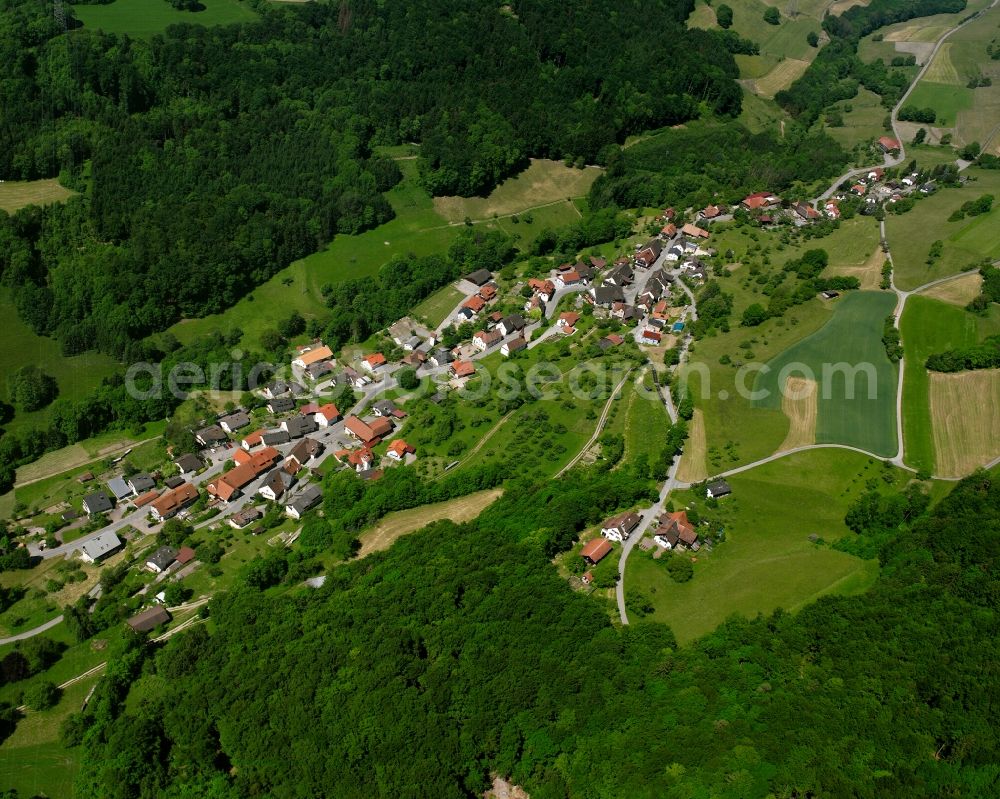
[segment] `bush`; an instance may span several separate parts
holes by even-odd
[[[414,368],[403,368],[397,374],[397,379],[401,388],[408,390],[416,389],[419,385],[420,381]]]
[[[668,560],[666,566],[668,573],[675,582],[683,583],[691,580],[694,572],[693,565],[689,559],[681,555],[673,555]]]
[[[49,709],[57,704],[61,695],[60,689],[53,683],[49,681],[43,681],[28,687],[24,693],[24,702],[30,708],[37,711]]]
[[[772,25],[780,25],[780,13],[776,7],[771,6],[766,9],[763,15],[764,21]]]
[[[725,4],[721,4],[716,10],[716,19],[717,23],[721,28],[726,29],[730,28],[733,24],[734,14],[732,8]]]

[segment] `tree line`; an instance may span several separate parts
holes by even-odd
[[[157,647],[132,638],[115,655],[88,708],[65,722],[64,741],[82,745],[83,763],[76,787],[80,797],[241,796],[328,797],[400,794],[419,784],[421,794],[455,798],[481,795],[494,772],[523,785],[533,798],[594,797],[861,795],[900,797],[988,795],[996,778],[997,732],[993,717],[997,645],[993,627],[1000,525],[1000,482],[986,473],[973,474],[928,512],[926,497],[862,497],[848,515],[854,536],[871,537],[882,567],[876,584],[862,596],[823,597],[799,612],[730,620],[689,647],[678,647],[668,627],[647,621],[616,629],[602,603],[567,589],[539,544],[555,538],[567,542],[606,513],[637,500],[631,481],[616,473],[582,470],[557,482],[509,484],[504,496],[467,525],[441,521],[398,541],[391,550],[329,570],[324,588],[278,592],[239,585],[211,602],[212,632],[200,626]],[[163,689],[126,705],[129,682],[140,674],[156,674]]]

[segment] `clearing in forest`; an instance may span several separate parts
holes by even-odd
[[[805,60],[788,58],[779,63],[764,76],[754,81],[755,91],[759,96],[769,99],[773,98],[779,91],[786,89],[796,80],[804,74],[810,62]]]
[[[486,197],[434,197],[434,210],[442,217],[452,223],[460,223],[467,218],[477,220],[522,213],[529,209],[551,203],[566,202],[571,198],[587,196],[591,185],[602,172],[599,167],[589,166],[582,169],[568,167],[561,162],[545,159],[532,159],[528,168],[518,175],[503,182]]]
[[[816,439],[816,426],[818,411],[818,394],[816,381],[799,377],[789,376],[786,381],[784,394],[782,398],[782,410],[789,419],[790,425],[788,434],[779,449],[783,451],[815,443]]]
[[[695,409],[694,414],[689,424],[689,436],[684,448],[677,474],[677,479],[690,483],[700,482],[708,477],[706,462],[707,446],[704,412],[700,409]]]
[[[937,472],[941,477],[959,477],[964,476],[1000,455],[1000,369],[991,369],[950,374],[930,373],[930,401]]]
[[[972,273],[931,287],[921,292],[921,296],[939,300],[949,304],[964,307],[981,293],[983,278],[979,273]]]
[[[359,537],[362,544],[357,557],[363,557],[374,552],[388,549],[397,539],[406,534],[422,528],[435,521],[447,519],[459,524],[472,520],[486,507],[500,497],[502,489],[498,488],[477,492],[444,502],[430,504],[407,510],[390,513],[376,526],[364,532]]]
[[[64,201],[75,193],[64,187],[55,179],[43,179],[32,181],[7,181],[0,183],[0,209],[12,214],[21,208],[31,205],[44,205]]]

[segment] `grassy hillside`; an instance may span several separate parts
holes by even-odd
[[[693,555],[695,576],[687,583],[675,583],[665,570],[666,556],[658,560],[636,549],[628,561],[625,583],[627,593],[641,592],[656,609],[649,618],[668,623],[682,644],[712,630],[732,614],[751,618],[779,607],[793,611],[824,594],[860,594],[873,583],[879,569],[875,561],[865,561],[830,548],[828,544],[849,533],[842,520],[851,501],[865,489],[866,480],[876,477],[885,469],[880,463],[855,453],[831,450],[819,450],[793,455],[728,479],[734,492],[714,509],[706,507],[704,495],[686,491],[673,497],[675,507],[694,506],[703,520],[711,520],[702,533],[714,535],[722,528],[727,539],[710,553]],[[810,542],[813,533],[829,543]]]
[[[134,37],[147,38],[162,32],[170,25],[183,23],[210,26],[249,21],[255,19],[257,15],[250,6],[238,0],[202,0],[203,9],[196,12],[177,11],[165,0],[116,0],[108,5],[73,5],[73,12],[86,28],[103,30],[108,33],[126,33]]]
[[[896,367],[888,360],[881,339],[884,321],[895,305],[895,296],[880,292],[853,292],[838,300],[832,319],[818,331],[768,362],[769,371],[760,373],[754,385],[755,391],[767,391],[768,395],[754,403],[762,407],[775,409],[781,407],[781,373],[784,368],[796,376],[801,376],[804,368],[820,385],[816,439],[817,443],[837,443],[855,446],[883,456],[892,456],[896,451],[895,401],[897,376]],[[864,371],[852,384],[841,374],[832,373],[824,380],[824,370],[844,362],[851,367],[869,369],[875,378],[870,387]]]
[[[967,270],[984,258],[1000,259],[1000,204],[995,203],[990,213],[953,222],[948,221],[949,216],[964,203],[985,194],[1000,197],[1000,172],[970,168],[964,173],[971,181],[962,189],[945,189],[923,199],[910,211],[901,215],[889,215],[886,220],[886,235],[892,250],[896,284],[902,289],[912,289],[936,279]],[[942,256],[931,264],[926,263],[932,243],[938,240],[943,242]]]
[[[108,356],[93,352],[68,357],[62,356],[58,343],[51,339],[38,336],[20,320],[8,289],[0,289],[0,317],[5,320],[0,337],[0,396],[3,401],[9,401],[6,378],[24,365],[36,364],[58,381],[59,396],[71,399],[79,399],[88,395],[104,378],[120,371],[120,365]],[[32,426],[42,426],[47,418],[48,410],[42,409],[31,413],[18,413],[4,427],[10,431]]]

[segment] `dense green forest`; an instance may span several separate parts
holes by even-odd
[[[58,175],[87,194],[64,205],[0,220],[0,270],[3,282],[14,287],[19,312],[37,333],[57,337],[67,355],[93,348],[128,360],[135,342],[181,318],[221,311],[288,263],[318,249],[336,233],[354,233],[386,221],[393,213],[383,195],[401,176],[393,160],[374,154],[378,145],[419,141],[422,181],[433,194],[485,193],[536,155],[595,161],[629,133],[691,119],[704,111],[735,115],[741,99],[735,63],[724,40],[710,32],[685,30],[692,0],[602,0],[584,5],[520,0],[506,12],[490,2],[383,3],[363,0],[267,8],[258,22],[222,27],[178,25],[147,41],[83,30],[62,33],[47,6],[25,0],[0,0],[0,176],[26,179]]]
[[[997,733],[993,716],[997,700],[996,604],[1000,531],[1000,482],[982,472],[967,478],[929,514],[897,514],[891,535],[883,529],[890,514],[851,513],[852,525],[861,537],[877,522],[883,568],[878,583],[863,597],[824,597],[798,614],[729,622],[689,648],[678,649],[668,628],[646,622],[616,630],[601,604],[568,590],[543,552],[546,541],[560,539],[634,499],[633,481],[619,474],[590,472],[540,486],[510,482],[503,498],[466,526],[443,521],[398,542],[390,551],[333,569],[324,588],[277,595],[248,586],[212,601],[213,633],[201,628],[179,635],[157,651],[137,638],[116,656],[85,714],[69,718],[65,738],[81,741],[86,755],[78,786],[84,797],[388,796],[472,797],[484,789],[491,771],[512,777],[538,799],[562,797],[985,796],[995,793]],[[141,673],[161,677],[163,689],[125,711],[129,683]]]

